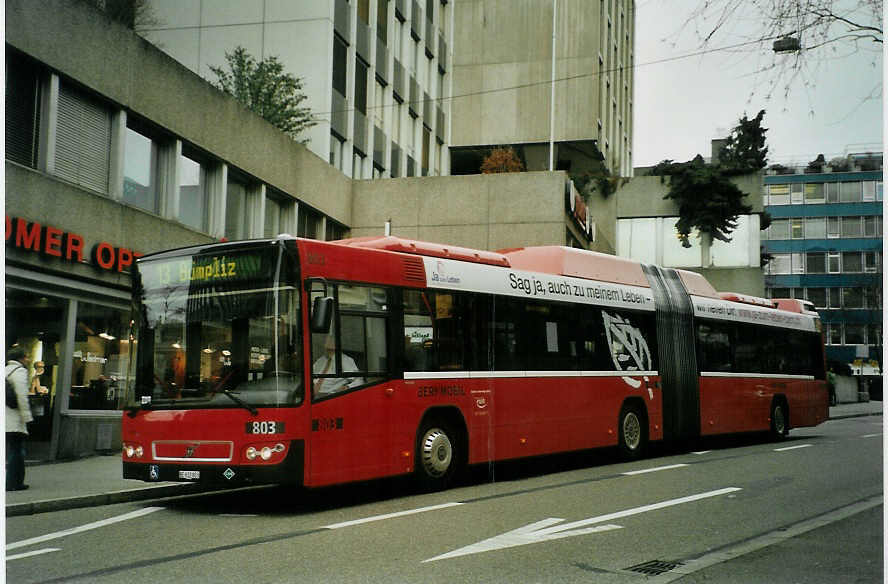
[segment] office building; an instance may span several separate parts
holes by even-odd
[[[882,216],[883,186],[882,153],[863,153],[810,164],[806,167],[792,168],[772,165],[764,179],[765,209],[773,219],[763,238],[764,250],[770,256],[766,271],[766,284],[770,298],[794,297],[811,301],[821,315],[824,325],[827,360],[852,365],[856,374],[878,371],[881,364],[882,342]]]

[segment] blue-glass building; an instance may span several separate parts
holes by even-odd
[[[797,298],[811,301],[821,315],[824,326],[828,360],[851,365],[855,374],[871,374],[881,370],[882,348],[882,229],[883,182],[882,153],[853,154],[830,162],[811,163],[807,167],[796,169],[772,166],[764,178],[764,208],[773,221],[762,237],[764,251],[770,258],[766,268],[765,286],[770,298]]]

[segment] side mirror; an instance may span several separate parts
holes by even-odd
[[[333,313],[333,298],[328,296],[315,298],[313,302],[310,326],[312,333],[325,333],[329,331]]]

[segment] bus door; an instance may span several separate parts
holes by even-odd
[[[389,373],[390,363],[390,290],[380,287],[346,284],[328,284],[328,292],[334,299],[334,313],[329,331],[312,333],[310,342],[311,364],[310,484],[319,485],[372,478],[394,473],[400,461],[395,448],[396,434],[394,425],[397,395]]]
[[[663,418],[663,435],[665,440],[686,440],[700,436],[699,375],[694,344],[693,307],[688,294],[676,270],[644,264],[643,268],[650,284],[655,299],[660,380],[662,384]]]

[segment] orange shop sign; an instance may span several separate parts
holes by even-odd
[[[12,217],[6,214],[6,245],[40,254],[48,258],[57,258],[64,261],[80,263],[89,263],[102,270],[109,271],[126,272],[136,258],[142,255],[125,247],[116,247],[104,240],[92,245],[87,261],[85,257],[85,239],[81,235],[20,217]]]

